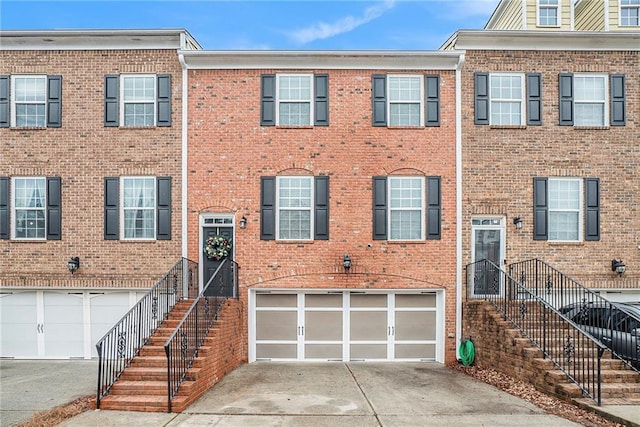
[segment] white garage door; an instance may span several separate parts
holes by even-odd
[[[124,291],[116,292],[98,292],[80,291],[74,292],[37,290],[39,291],[4,291],[0,293],[0,357],[27,358],[35,359],[42,358],[90,358],[96,356],[95,342],[124,315],[135,302],[138,296],[135,292]]]
[[[438,294],[434,292],[406,293],[402,292],[374,293],[339,291],[290,292],[256,291],[252,297],[251,360],[438,360],[438,335],[441,325]]]

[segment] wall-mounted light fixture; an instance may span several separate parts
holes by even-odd
[[[612,271],[616,272],[619,276],[623,276],[621,275],[626,271],[626,267],[625,263],[621,260],[619,260],[613,259],[612,262],[611,267]]]
[[[352,263],[350,256],[347,254],[345,254],[343,258],[343,266],[346,274],[347,273],[348,273]]]
[[[247,224],[247,220],[245,216],[243,215],[240,221],[240,227],[241,229],[245,229]]]
[[[80,262],[79,257],[72,257],[67,263],[68,270],[73,274],[80,266]]]
[[[522,219],[519,217],[515,217],[514,219],[513,217],[513,222],[517,230],[518,228],[518,230],[522,229],[523,225]]]

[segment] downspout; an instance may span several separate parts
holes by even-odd
[[[182,248],[181,249],[183,258],[188,258],[188,230],[187,215],[188,187],[187,182],[188,176],[187,172],[188,158],[188,134],[187,130],[188,122],[188,72],[183,52],[178,52],[179,61],[182,67],[182,132],[181,163],[182,203],[181,210],[182,228],[181,233],[182,241]]]
[[[455,93],[456,103],[456,279],[457,283],[456,298],[456,358],[458,358],[460,344],[462,337],[462,296],[463,290],[462,271],[462,176],[462,97],[462,82],[461,73],[465,60],[465,54],[461,52],[455,73],[456,79]]]

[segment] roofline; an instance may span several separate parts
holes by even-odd
[[[461,53],[448,51],[303,51],[233,51],[180,51],[187,68],[192,69],[340,69],[374,69],[397,70],[415,70],[436,69],[455,70],[459,60]]]
[[[178,28],[176,29],[69,29],[51,30],[0,30],[0,50],[89,50],[146,49],[202,49],[202,47],[192,35],[185,29]]]
[[[486,29],[495,24],[494,20],[495,21],[499,19],[501,17],[502,13],[507,6],[508,4],[508,0],[500,0],[500,2],[496,7],[493,12],[486,24],[485,23],[484,29]]]
[[[528,30],[460,30],[450,37],[445,44],[450,41],[454,41],[454,48],[460,50],[536,50],[559,51],[640,51],[640,33],[634,32],[552,31],[554,32]]]

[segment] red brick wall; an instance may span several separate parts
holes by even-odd
[[[506,258],[509,263],[535,258],[543,259],[588,286],[638,288],[640,284],[640,213],[638,206],[640,195],[640,54],[636,52],[492,51],[467,51],[463,75],[462,101],[463,133],[463,258],[465,264],[471,261],[471,216],[482,214],[506,215]],[[533,240],[533,177],[600,177],[601,239],[595,242],[561,243]],[[499,128],[474,124],[474,72],[542,72],[543,125],[517,128]],[[558,74],[564,72],[588,72],[626,75],[626,127],[594,128],[578,128],[558,125]],[[627,273],[620,279],[611,270],[612,258],[623,259],[627,266]],[[512,219],[517,216],[522,217],[524,227],[516,231]]]
[[[179,259],[181,252],[181,109],[182,73],[175,50],[142,50],[138,51],[0,51],[0,74],[62,74],[62,127],[44,129],[0,128],[0,176],[60,176],[62,184],[62,240],[35,242],[0,240],[0,286],[142,287],[151,285]],[[146,242],[104,241],[103,234],[103,177],[125,175],[172,176],[172,240]],[[119,73],[170,73],[172,77],[172,126],[143,129],[109,128],[103,126],[104,75]],[[67,269],[67,260],[74,256],[80,257],[81,267],[72,277]]]
[[[422,288],[445,289],[447,298],[446,333],[455,333],[455,76],[453,71],[424,70],[419,73],[439,73],[441,77],[441,127],[392,129],[371,125],[371,75],[386,70],[313,70],[329,74],[329,127],[298,128],[260,127],[260,75],[279,70],[189,70],[189,91],[188,252],[191,259],[200,260],[198,215],[206,212],[235,213],[237,222],[244,214],[249,222],[245,230],[236,229],[235,259],[240,265],[241,298],[246,303],[248,287],[307,288]],[[330,175],[330,240],[299,243],[260,240],[260,176],[293,174]],[[442,239],[410,243],[396,243],[372,239],[372,176],[393,174],[437,175],[442,177]],[[344,253],[351,255],[353,266],[349,274],[344,274],[341,265]],[[455,357],[454,338],[446,340],[447,360]]]

